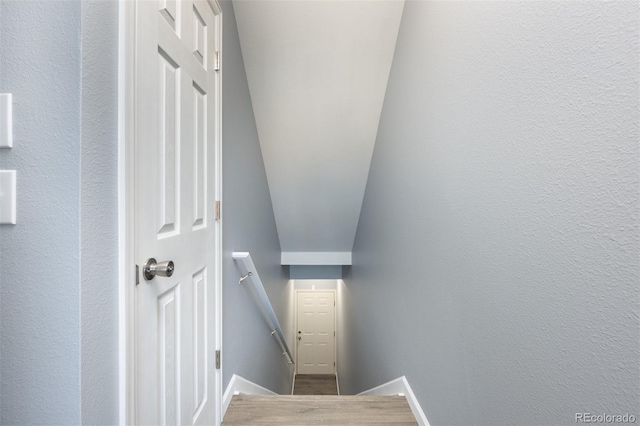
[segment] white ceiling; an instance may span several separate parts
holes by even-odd
[[[358,222],[382,106],[404,4],[404,0],[234,0],[233,2],[250,92],[282,250],[283,264],[350,264],[352,247]]]

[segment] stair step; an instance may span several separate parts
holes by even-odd
[[[313,425],[378,424],[405,425],[418,425],[404,396],[350,396],[282,395],[273,396],[243,395],[234,395],[223,420],[223,426],[244,425]]]

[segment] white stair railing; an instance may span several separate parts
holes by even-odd
[[[282,354],[287,357],[287,362],[294,365],[294,361],[279,323],[256,269],[249,252],[233,252],[232,256],[240,271],[241,276],[238,284],[247,284],[252,285],[256,295],[262,311],[265,316],[271,330],[271,335],[275,337],[279,344],[282,350]]]

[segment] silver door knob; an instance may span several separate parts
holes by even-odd
[[[143,273],[145,280],[152,280],[155,276],[170,277],[173,275],[175,267],[173,261],[166,261],[157,263],[155,258],[148,258],[143,267]]]

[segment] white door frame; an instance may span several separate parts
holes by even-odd
[[[135,69],[136,47],[135,43],[136,1],[132,0],[119,1],[118,91],[118,219],[119,299],[119,424],[135,425],[135,403],[136,399],[135,366],[135,317],[136,276],[134,228],[135,217]],[[215,246],[217,254],[216,259],[216,272],[214,278],[216,335],[215,348],[222,351],[222,214],[220,220],[216,221],[217,228]],[[221,112],[217,116],[217,135],[214,148],[216,160],[216,178],[215,199],[222,202],[222,66],[218,86],[217,110]],[[222,8],[217,0],[207,0],[216,15],[218,33],[216,50],[220,52],[220,61],[222,65]],[[223,365],[221,361],[221,367],[216,377],[215,390],[217,395],[216,402],[216,425],[222,422],[222,371]]]
[[[298,349],[297,351],[298,345],[297,335],[298,327],[298,293],[304,292],[309,293],[313,292],[316,293],[320,292],[327,293],[333,293],[335,305],[334,308],[334,329],[335,333],[334,340],[334,374],[337,374],[337,351],[338,333],[337,312],[338,308],[337,289],[295,289],[295,279],[294,281],[294,298],[293,302],[294,318],[294,328],[293,333],[294,351],[293,356],[295,361],[294,365],[295,367],[294,376],[298,374]]]

